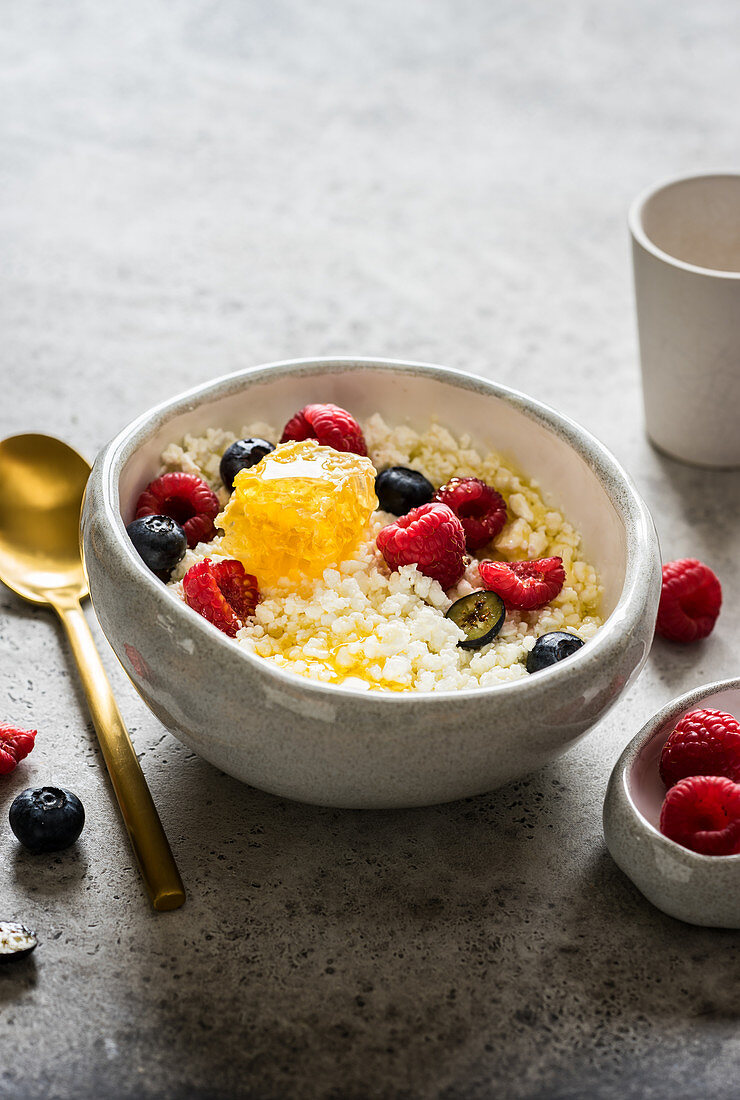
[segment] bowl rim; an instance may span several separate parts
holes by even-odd
[[[731,689],[740,689],[740,676],[708,683],[692,689],[669,701],[647,721],[625,747],[613,768],[610,782],[615,781],[629,808],[641,828],[647,832],[653,842],[662,846],[674,856],[678,854],[690,864],[697,867],[719,866],[723,867],[740,862],[740,853],[729,855],[708,855],[696,852],[677,843],[660,832],[644,815],[635,803],[630,790],[629,781],[630,774],[639,757],[660,728],[675,717],[693,708],[712,696]]]
[[[669,266],[689,273],[726,281],[732,284],[740,280],[740,271],[707,267],[682,260],[659,247],[648,235],[644,227],[643,216],[646,207],[651,199],[674,186],[704,180],[722,178],[740,179],[740,172],[737,168],[716,168],[693,173],[683,173],[663,178],[643,189],[633,200],[628,210],[627,218],[628,226],[634,241],[648,253]]]
[[[443,705],[464,698],[482,699],[491,692],[501,699],[518,690],[542,691],[576,671],[586,673],[589,666],[617,656],[639,617],[649,580],[644,568],[654,551],[659,568],[657,537],[652,518],[631,477],[603,444],[571,418],[521,392],[472,373],[418,361],[348,356],[333,356],[275,361],[241,369],[197,385],[151,407],[128,423],[101,452],[95,464],[99,468],[104,512],[126,570],[149,589],[153,599],[166,598],[169,610],[205,641],[230,648],[275,684],[294,690],[298,687],[315,697],[337,700],[339,694],[354,701],[369,697],[380,706]],[[293,674],[244,650],[182,601],[176,600],[142,562],[128,538],[121,514],[118,481],[122,468],[148,436],[171,419],[205,401],[220,399],[255,383],[281,377],[302,377],[319,374],[369,370],[394,373],[399,371],[487,394],[504,402],[566,441],[593,470],[625,528],[626,546],[625,578],[618,602],[599,632],[565,662],[540,670],[535,677],[472,688],[427,692],[362,691],[342,684],[327,684]]]

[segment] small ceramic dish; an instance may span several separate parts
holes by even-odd
[[[251,369],[203,385],[150,410],[130,425],[98,456],[88,486],[82,521],[84,552],[93,603],[104,632],[139,691],[154,713],[189,747],[226,772],[264,790],[303,801],[354,808],[384,808],[432,804],[485,792],[543,765],[568,749],[612,706],[641,670],[651,645],[660,591],[660,557],[653,522],[634,485],[610,453],[579,425],[528,397],[486,380],[446,368],[378,360],[328,359],[295,361]],[[279,424],[304,405],[320,400],[337,403],[362,420],[379,411],[393,423],[425,428],[435,417],[456,433],[468,433],[481,448],[500,451],[539,485],[582,534],[584,555],[596,567],[604,588],[602,629],[572,657],[531,677],[490,687],[442,692],[363,692],[302,678],[245,651],[171,593],[142,563],[125,531],[143,487],[159,472],[161,451],[171,442],[216,426],[236,430],[255,418]]]
[[[723,710],[740,719],[740,679],[731,679],[702,686],[671,701],[647,723],[626,747],[613,769],[605,798],[603,820],[606,843],[613,859],[650,902],[670,916],[697,925],[726,928],[740,928],[740,855],[716,857],[698,854],[663,836],[659,830],[660,811],[666,791],[659,774],[659,761],[663,745],[679,720],[690,710],[705,708]]]

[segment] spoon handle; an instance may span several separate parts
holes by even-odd
[[[66,630],[77,665],[99,742],[122,815],[153,906],[157,910],[173,910],[185,902],[185,890],[166,836],[130,738],[116,703],[100,657],[79,601],[54,605]]]

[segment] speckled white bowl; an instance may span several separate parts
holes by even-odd
[[[484,792],[545,764],[575,743],[610,707],[643,666],[652,638],[660,586],[659,548],[650,516],[628,477],[605,448],[575,423],[521,394],[465,373],[425,365],[371,360],[294,361],[247,370],[202,386],[145,413],[112,441],[95,462],[83,514],[83,543],[93,602],[103,630],[144,699],[161,721],[192,749],[223,770],[255,786],[296,800],[347,807],[401,807],[436,803]],[[434,416],[457,433],[469,433],[480,447],[499,450],[547,490],[547,495],[582,532],[585,552],[602,574],[608,620],[596,637],[566,662],[521,681],[484,689],[437,693],[365,693],[298,678],[242,650],[169,592],[142,564],[125,533],[140,491],[158,470],[160,452],[169,442],[216,425],[236,430],[255,418],[282,425],[296,409],[315,400],[336,402],[362,419],[379,410],[389,421],[424,428]]]
[[[671,701],[646,724],[624,750],[611,774],[604,805],[604,831],[607,845],[614,860],[650,902],[669,915],[689,923],[711,927],[740,928],[740,855],[716,857],[697,854],[663,836],[659,830],[660,813],[666,790],[659,776],[659,761],[663,745],[681,717],[691,710],[704,707],[723,710],[740,719],[740,679],[731,679],[702,686]]]

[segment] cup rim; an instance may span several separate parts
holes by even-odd
[[[676,184],[697,180],[720,177],[731,177],[740,181],[740,169],[714,169],[701,172],[681,174],[664,178],[641,191],[632,202],[628,211],[628,224],[633,239],[656,258],[673,267],[693,273],[736,282],[740,279],[740,271],[729,271],[696,265],[682,260],[659,248],[647,235],[642,224],[642,215],[647,202],[659,193]]]

